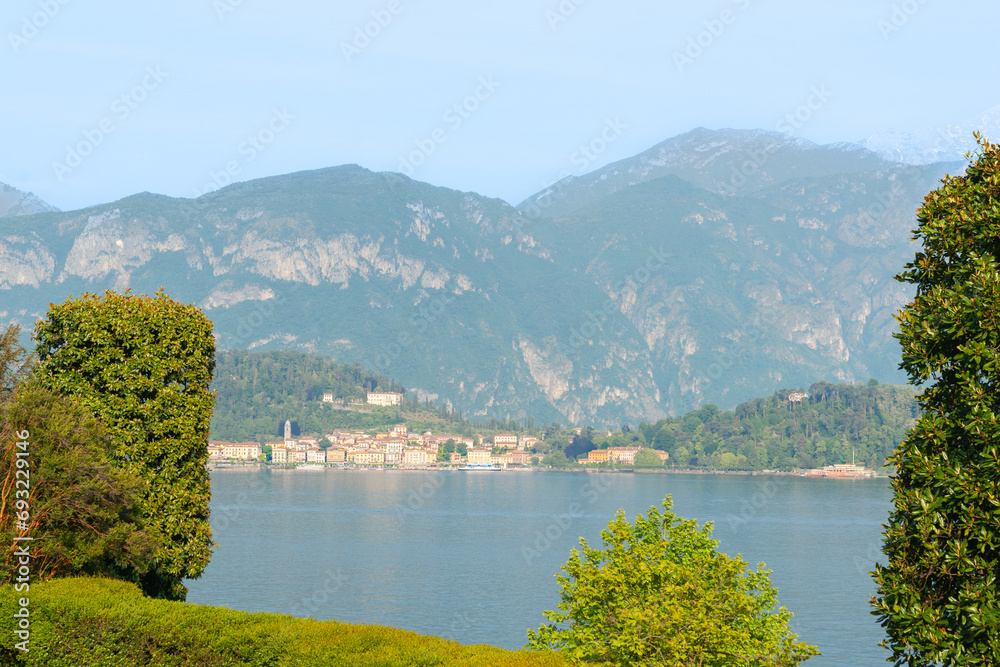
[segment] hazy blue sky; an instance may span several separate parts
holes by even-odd
[[[190,198],[233,170],[235,181],[352,162],[374,170],[407,170],[418,180],[518,202],[567,171],[585,170],[576,150],[602,135],[613,138],[604,151],[586,159],[586,171],[639,152],[697,126],[774,129],[790,112],[809,117],[794,133],[817,142],[854,141],[888,128],[910,130],[964,121],[1000,103],[1000,3],[976,0],[948,4],[939,0],[714,0],[709,2],[572,0],[378,0],[353,3],[249,0],[178,0],[164,1],[6,0],[0,13],[4,42],[0,47],[0,181],[28,190],[64,210],[106,202],[143,190]]]

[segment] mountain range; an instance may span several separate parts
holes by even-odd
[[[860,145],[888,159],[914,165],[922,165],[945,161],[964,161],[966,154],[975,151],[977,145],[973,135],[973,131],[980,131],[987,139],[995,141],[1000,135],[1000,104],[962,123],[918,129],[913,131],[885,130],[867,138]]]
[[[200,305],[214,322],[220,349],[301,349],[366,366],[429,398],[461,408],[467,418],[498,417],[608,426],[655,420],[711,401],[725,408],[775,389],[828,381],[902,380],[893,314],[913,296],[892,278],[913,255],[914,210],[945,173],[960,172],[965,163],[904,164],[852,144],[816,145],[778,132],[699,129],[663,142],[648,151],[585,175],[565,179],[517,204],[414,181],[400,174],[376,173],[351,165],[237,183],[192,200],[145,193],[79,211],[45,211],[0,219],[0,319],[29,325],[69,294],[127,288],[150,294],[161,286],[174,298]]]
[[[0,182],[0,217],[13,217],[42,212],[51,212],[58,211],[58,209],[46,203],[33,194],[24,192],[6,184]]]

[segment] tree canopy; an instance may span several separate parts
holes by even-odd
[[[110,444],[102,425],[73,398],[61,396],[31,381],[22,384],[0,410],[0,534],[8,547],[0,578],[11,582],[17,564],[15,536],[29,536],[33,577],[42,581],[55,577],[84,574],[109,576],[134,582],[150,565],[155,544],[142,525],[139,503],[143,486],[135,476],[110,464],[108,454]],[[29,520],[18,528],[17,516],[21,508],[28,509]],[[18,472],[27,473],[28,490],[18,485]]]
[[[796,665],[817,654],[815,647],[797,641],[787,626],[792,614],[777,605],[777,593],[763,564],[751,571],[739,555],[734,558],[717,551],[718,542],[711,537],[712,523],[699,526],[672,513],[672,499],[667,495],[660,509],[654,506],[631,525],[621,510],[602,534],[604,549],[591,548],[581,537],[581,550],[574,549],[558,580],[562,589],[559,611],[545,611],[545,616],[554,623],[541,626],[537,632],[529,630],[527,648],[562,650],[574,664],[715,667],[736,667],[750,664],[784,666]]]
[[[914,385],[926,385],[919,399],[923,413],[893,457],[899,473],[893,480],[894,506],[886,526],[883,550],[889,564],[876,566],[874,575],[879,588],[872,604],[889,637],[885,643],[897,665],[1000,665],[1000,598],[996,581],[1000,565],[1000,319],[1000,147],[978,138],[979,152],[962,177],[946,177],[938,189],[928,194],[918,213],[918,226],[914,233],[922,248],[896,279],[916,286],[916,298],[899,312],[902,365]]]
[[[142,485],[140,506],[144,528],[156,543],[155,559],[138,581],[147,595],[181,600],[187,595],[181,579],[198,577],[209,560],[213,546],[209,521],[210,488],[207,467],[207,439],[214,398],[209,389],[215,362],[215,348],[211,323],[196,306],[177,303],[161,292],[153,296],[108,292],[103,296],[88,294],[51,307],[46,317],[35,325],[38,362],[34,370],[40,382],[60,395],[75,397],[105,428],[110,439],[111,463],[139,479]]]
[[[636,467],[662,467],[663,462],[659,456],[653,449],[644,448],[635,454],[634,463]]]

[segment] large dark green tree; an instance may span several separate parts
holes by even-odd
[[[872,604],[889,637],[883,644],[892,651],[895,665],[1000,665],[1000,600],[997,577],[1000,572],[1000,148],[979,138],[979,150],[962,177],[946,177],[939,188],[928,195],[919,211],[915,237],[923,247],[896,279],[916,286],[916,298],[898,314],[903,367],[913,384],[926,387],[918,399],[924,412],[893,457],[899,473],[892,482],[895,498],[883,539],[888,565],[876,567],[877,594]]]
[[[87,294],[58,305],[52,305],[46,318],[38,322],[35,329],[38,363],[35,370],[40,381],[58,393],[74,397],[103,424],[111,440],[111,462],[138,478],[143,485],[141,502],[142,524],[157,546],[153,563],[138,581],[148,596],[181,600],[187,595],[182,579],[198,577],[208,562],[213,548],[209,523],[210,486],[207,468],[207,439],[214,398],[209,388],[213,376],[215,348],[211,323],[196,306],[180,304],[159,291],[154,297],[109,292],[102,296]]]

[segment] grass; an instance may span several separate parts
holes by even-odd
[[[348,624],[264,613],[247,613],[226,608],[148,599],[133,584],[102,578],[68,578],[31,586],[29,593],[16,593],[11,585],[2,586],[0,597],[0,665],[16,667],[226,667],[233,666],[268,667],[431,667],[435,666],[500,667],[555,667],[567,664],[555,653],[509,651],[485,645],[465,646],[444,639],[386,627]],[[15,614],[21,597],[29,598],[31,638],[27,654],[14,649]]]

